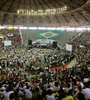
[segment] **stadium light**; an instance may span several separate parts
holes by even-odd
[[[57,27],[57,30],[65,31],[65,27]]]
[[[19,27],[20,30],[21,28],[21,30],[25,28],[23,27]]]
[[[59,27],[29,27],[19,26],[21,27],[15,26],[10,26],[6,25],[8,26],[0,26],[0,29],[6,29],[11,30],[9,29],[14,29],[27,30],[27,29],[32,30],[57,30],[66,31],[64,30],[69,31],[87,31],[85,30],[90,31],[90,27],[65,27],[67,26]]]
[[[33,30],[37,30],[39,28],[37,27],[30,27],[27,29]]]
[[[86,31],[88,29],[80,27],[75,29],[77,30],[75,31]]]
[[[88,31],[90,31],[90,28],[87,28]]]
[[[22,9],[18,9],[17,12],[18,15],[22,15],[35,16],[40,15],[38,16],[47,15],[53,15],[62,13],[66,11],[67,11],[67,6],[64,6],[60,8],[56,8],[50,9],[40,10],[40,9],[36,11],[34,10]]]
[[[38,27],[38,30],[46,30],[48,28],[44,27]]]
[[[52,27],[48,27],[45,29],[49,30],[52,30]]]
[[[82,31],[82,28],[76,28],[76,31]]]
[[[47,30],[56,30],[58,28],[54,27],[47,27]]]
[[[14,29],[18,29],[18,27],[13,27]]]
[[[56,27],[52,27],[52,30],[56,30],[57,28]]]
[[[74,28],[70,27],[72,28],[66,28],[66,31],[75,31],[76,28],[72,27]]]
[[[5,27],[4,26],[0,26],[0,29],[4,29]]]

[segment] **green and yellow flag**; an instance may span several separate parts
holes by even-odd
[[[59,30],[38,30],[37,38],[40,39],[59,39],[61,34],[61,31]]]

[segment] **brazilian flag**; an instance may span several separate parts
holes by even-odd
[[[37,38],[40,39],[59,39],[61,34],[61,31],[59,30],[38,30]]]

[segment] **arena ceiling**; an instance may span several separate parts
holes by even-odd
[[[69,26],[75,27],[82,26],[90,26],[90,0],[0,0],[0,25],[19,25],[35,27],[37,26],[42,27],[52,27]]]

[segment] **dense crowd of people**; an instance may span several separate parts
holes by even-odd
[[[46,49],[40,49],[34,48],[30,50],[28,50],[24,47],[13,48],[9,51],[2,50],[2,53],[0,61],[0,100],[90,100],[90,69],[88,65],[87,64],[88,58],[90,55],[90,49],[88,49],[88,45],[89,45],[87,41],[90,39],[90,33],[86,32],[83,33],[72,41],[69,43],[73,45],[73,52],[71,53],[64,50],[59,50],[61,51],[56,50]],[[71,68],[67,68],[63,70],[58,70],[56,68],[54,72],[52,68],[51,67],[52,63],[59,63],[64,66],[65,63],[71,60],[69,59],[74,57],[74,55],[75,55],[77,59],[77,63],[75,66],[71,66]],[[44,69],[39,73],[37,73],[31,74],[32,70],[31,68],[35,69],[42,68]],[[83,48],[80,47],[80,45],[83,45]],[[44,68],[49,67],[46,69]]]
[[[6,30],[8,29],[4,30],[3,29],[1,30],[0,31],[0,37],[1,35],[0,40],[0,48],[3,48],[4,46],[4,41],[7,40],[11,40],[12,41],[12,45],[21,45],[22,40],[21,42],[21,36],[19,30],[15,29]]]
[[[33,70],[42,68],[46,66],[48,67],[50,65],[54,63],[58,64],[58,66],[64,65],[64,64],[74,58],[74,54],[68,52],[64,53],[66,52],[57,51],[59,50],[44,49],[39,49],[35,48],[28,50],[25,48],[22,50],[21,46],[20,48],[13,49],[12,48],[10,52],[8,52],[4,50],[3,49],[3,54],[1,58],[1,65],[4,69],[6,67],[11,68],[12,66],[17,67],[18,65],[21,69],[23,67],[30,70]]]

